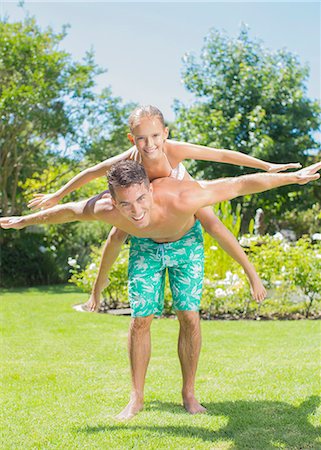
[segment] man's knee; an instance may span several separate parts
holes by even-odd
[[[181,328],[187,329],[191,332],[198,332],[200,327],[200,321],[199,312],[193,311],[176,311],[180,324]]]
[[[131,324],[130,328],[132,333],[139,334],[143,334],[147,332],[149,332],[152,320],[154,316],[155,315],[150,315],[146,317],[136,317],[132,318]]]

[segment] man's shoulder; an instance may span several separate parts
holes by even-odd
[[[111,216],[109,215],[115,214],[115,209],[112,202],[112,198],[108,190],[101,193],[89,199],[86,206],[86,213],[90,215],[93,219],[102,220],[106,215]]]
[[[188,187],[188,185],[189,181],[183,180],[178,180],[172,177],[164,177],[162,178],[158,178],[153,180],[151,184],[152,184],[154,192],[168,192],[169,194],[173,193],[177,193],[178,194]]]
[[[163,178],[157,179],[152,182],[154,193],[154,198],[157,203],[166,203],[166,205],[177,210],[182,210],[186,209],[190,210],[194,210],[194,200],[200,188],[199,184],[192,180],[183,180],[179,181],[169,177]]]

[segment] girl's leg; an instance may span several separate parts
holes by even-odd
[[[91,294],[89,299],[85,305],[83,305],[85,310],[94,312],[98,309],[100,302],[100,298],[102,290],[109,284],[108,274],[113,264],[117,258],[120,252],[122,244],[123,244],[127,237],[127,233],[123,232],[123,231],[113,227],[110,232],[108,236],[107,240],[104,246],[97,276],[94,282]]]
[[[214,213],[211,207],[206,207],[197,211],[196,217],[199,219],[206,232],[216,239],[220,246],[234,259],[242,266],[249,280],[252,295],[255,300],[259,302],[263,300],[266,296],[266,291],[259,276],[258,275],[254,267],[250,262],[244,251],[235,237],[223,224]]]

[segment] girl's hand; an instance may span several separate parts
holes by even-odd
[[[55,206],[59,203],[59,199],[55,193],[51,194],[35,194],[33,199],[28,203],[28,207],[34,210],[35,209],[46,209]]]
[[[290,169],[298,169],[302,167],[303,166],[299,163],[295,163],[279,164],[270,163],[267,172],[272,173],[276,173]]]

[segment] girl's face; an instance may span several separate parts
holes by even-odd
[[[133,129],[132,133],[127,136],[133,144],[135,144],[137,149],[143,158],[154,159],[159,158],[162,154],[164,148],[164,144],[168,136],[168,127],[164,128],[160,120],[156,117],[144,117],[140,119],[139,124]]]

